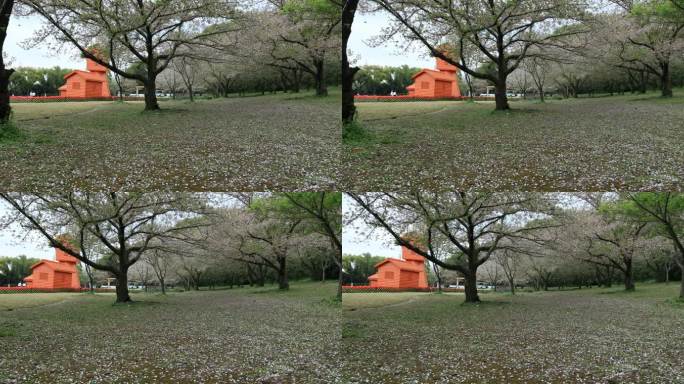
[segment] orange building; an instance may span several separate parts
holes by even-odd
[[[381,262],[375,265],[377,272],[368,278],[371,287],[384,288],[428,288],[427,276],[425,268],[425,258],[407,248],[402,246],[402,259],[388,258]]]
[[[439,98],[460,97],[461,94],[457,79],[458,68],[437,57],[436,59],[436,69],[423,69],[412,77],[414,83],[407,87],[409,97],[432,97]]]
[[[75,70],[64,76],[66,82],[63,86],[59,87],[60,96],[65,97],[87,98],[110,97],[111,95],[109,87],[109,82],[107,74],[107,68],[86,57],[86,71],[80,70]]]
[[[24,279],[28,288],[53,289],[78,289],[81,287],[80,282],[79,272],[76,266],[80,262],[76,258],[55,247],[56,255],[56,260],[42,260],[31,266],[32,274]]]

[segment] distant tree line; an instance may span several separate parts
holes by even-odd
[[[9,91],[11,95],[18,96],[27,96],[33,93],[39,96],[53,96],[59,94],[58,88],[65,84],[64,76],[72,70],[57,66],[50,68],[17,67],[14,71],[9,80]]]
[[[344,255],[343,260],[344,284],[349,285],[368,285],[368,277],[376,272],[375,265],[385,259],[385,257],[377,256],[373,256],[369,253],[364,253],[360,255]]]
[[[30,258],[24,255],[21,255],[16,257],[0,257],[0,286],[15,286],[23,282],[23,279],[31,274],[31,266],[40,260],[34,258]]]
[[[370,95],[388,95],[393,91],[400,95],[407,94],[407,87],[412,84],[412,76],[421,70],[421,69],[404,65],[399,67],[385,66],[365,66],[361,67],[354,77],[353,88],[355,94]]]

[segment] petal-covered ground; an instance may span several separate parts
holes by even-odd
[[[678,292],[678,284],[637,286],[637,292],[628,294],[612,289],[583,289],[579,291],[528,293],[513,296],[495,293],[481,295],[485,302],[479,305],[462,305],[463,296],[459,294],[406,294],[398,300],[390,293],[352,293],[344,295],[342,352],[345,357],[341,367],[346,383],[392,384],[397,383],[444,384],[459,383],[505,384],[580,383],[653,383],[672,384],[684,382],[684,366],[680,358],[684,352],[684,303],[673,301]],[[386,305],[381,305],[382,296],[389,297]]]
[[[512,112],[493,112],[493,102],[358,102],[359,121],[368,134],[348,140],[342,156],[345,172],[340,183],[342,190],[389,190],[419,188],[472,188],[481,190],[572,191],[590,191],[619,189],[642,190],[664,190],[681,189],[684,183],[684,96],[666,99],[651,94],[567,100],[551,100],[545,103],[522,101],[511,103]]]
[[[340,308],[329,300],[334,296],[335,284],[293,284],[292,292],[282,293],[272,289],[260,290],[247,288],[230,290],[173,293],[166,296],[138,294],[132,297],[139,301],[131,305],[113,305],[113,294],[75,294],[66,300],[46,305],[0,312],[0,383],[243,383],[280,384],[339,383]]]
[[[24,136],[19,139],[0,141],[0,184],[6,190],[61,190],[69,188],[94,189],[120,188],[145,191],[162,189],[203,191],[210,190],[254,191],[273,190],[333,189],[339,171],[340,135],[340,103],[339,92],[325,98],[285,94],[197,101],[193,103],[178,101],[161,102],[162,111],[144,113],[142,102],[112,103],[94,102],[35,104],[14,104],[14,122]]]

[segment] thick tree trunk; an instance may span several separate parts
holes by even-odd
[[[358,0],[347,0],[343,9],[342,18],[342,116],[343,124],[348,124],[352,122],[356,114],[356,110],[354,102],[353,87],[353,78],[360,68],[354,67],[350,67],[347,54],[347,49],[348,41],[352,31],[352,26],[355,14],[358,4]]]
[[[479,296],[477,290],[477,280],[475,271],[465,275],[465,303],[475,303],[480,302]]]
[[[509,284],[512,296],[513,295],[515,295],[515,284],[513,279],[509,279]]]
[[[14,71],[13,69],[4,69],[4,65],[0,65],[3,68],[0,68],[0,124],[8,122],[11,116],[10,95],[8,87],[9,87],[9,79]]]
[[[116,302],[119,303],[131,302],[132,301],[129,295],[128,287],[128,283],[127,270],[123,270],[117,275],[116,296]]]
[[[188,85],[187,87],[188,89],[190,102],[194,102],[194,98],[193,89],[192,85]]]
[[[540,97],[540,102],[545,102],[544,92],[543,87],[539,87],[538,90]]]
[[[165,281],[162,277],[162,279],[159,279],[161,289],[161,293],[164,295],[166,294],[166,290]]]
[[[341,267],[338,274],[338,280],[336,296],[337,300],[341,302],[342,300],[342,294],[343,276],[343,272]]]
[[[673,97],[672,85],[672,81],[669,62],[661,64],[661,97]]]
[[[680,289],[680,293],[679,297],[680,299],[684,299],[684,262],[680,262],[682,263],[678,263],[678,264],[680,268],[681,276]]]
[[[641,94],[645,94],[647,90],[647,79],[646,72],[644,71],[640,71],[639,74],[639,88],[638,92]]]
[[[319,60],[316,60],[315,65],[315,70],[316,96],[324,97],[328,95],[326,80],[325,75],[325,63],[323,59]]]
[[[629,260],[625,262],[624,279],[625,290],[628,291],[635,291],[634,274],[633,267],[632,262],[633,261]]]
[[[145,92],[144,96],[145,104],[145,110],[147,111],[160,110],[158,103],[156,95],[156,79],[150,79],[144,84],[145,86],[144,92]]]
[[[7,34],[7,30],[14,4],[14,0],[6,0],[2,2],[2,8],[0,11],[0,124],[8,122],[10,118],[11,114],[9,87],[9,79],[14,71],[13,69],[6,69],[2,56],[4,44]]]
[[[496,105],[495,109],[499,111],[504,110],[509,110],[510,108],[507,97],[506,90],[507,92],[506,85],[506,78],[504,77],[498,81],[495,85],[495,101]]]
[[[289,288],[288,274],[287,271],[286,258],[280,258],[278,261],[278,283],[279,289],[284,290],[290,289]]]

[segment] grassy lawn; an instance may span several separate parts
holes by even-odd
[[[83,295],[76,293],[40,293],[22,294],[11,293],[7,294],[0,294],[0,311],[11,311],[16,309],[33,307],[63,302],[63,301],[78,298],[79,298]]]
[[[341,366],[347,383],[422,383],[486,383],[491,384],[558,383],[684,383],[684,367],[681,363],[684,344],[681,332],[684,327],[684,305],[674,300],[678,293],[678,283],[667,284],[638,284],[636,293],[623,293],[619,288],[511,294],[491,293],[482,296],[484,303],[477,305],[463,305],[463,296],[459,294],[402,294],[403,300],[397,300],[394,293],[360,294],[352,293],[344,295],[342,353],[346,356]]]
[[[334,89],[330,97],[319,99],[305,93],[299,95],[283,94],[254,97],[202,100],[192,103],[185,101],[161,101],[162,111],[144,114],[142,102],[82,102],[74,103],[14,104],[14,122],[22,134],[20,138],[0,142],[0,182],[6,190],[36,190],[73,187],[87,189],[122,188],[137,190],[169,189],[178,190],[213,190],[324,189],[333,187],[338,170],[340,146],[339,91]]]
[[[105,109],[113,103],[105,101],[90,101],[88,102],[63,102],[41,103],[14,103],[11,105],[13,114],[13,119],[18,122],[52,118],[60,116],[67,116],[75,114],[93,113],[99,110]],[[142,103],[130,102],[130,104],[142,106]]]
[[[339,375],[337,357],[340,337],[340,307],[329,302],[335,291],[334,283],[294,283],[291,292],[282,293],[273,288],[255,289],[249,288],[209,291],[174,293],[165,296],[153,294],[135,294],[133,305],[113,305],[113,294],[81,294],[60,303],[0,312],[0,383],[82,383],[335,383]],[[0,307],[8,295],[0,295]]]
[[[671,189],[681,185],[684,180],[684,123],[684,90],[677,90],[675,99],[663,99],[654,94],[566,100],[551,100],[544,104],[534,101],[511,102],[512,112],[493,112],[493,102],[440,101],[436,102],[358,102],[359,122],[366,129],[366,135],[355,135],[345,142],[342,158],[347,167],[341,183],[345,188],[357,190],[393,190],[405,188],[470,188],[492,190],[552,190]]]

